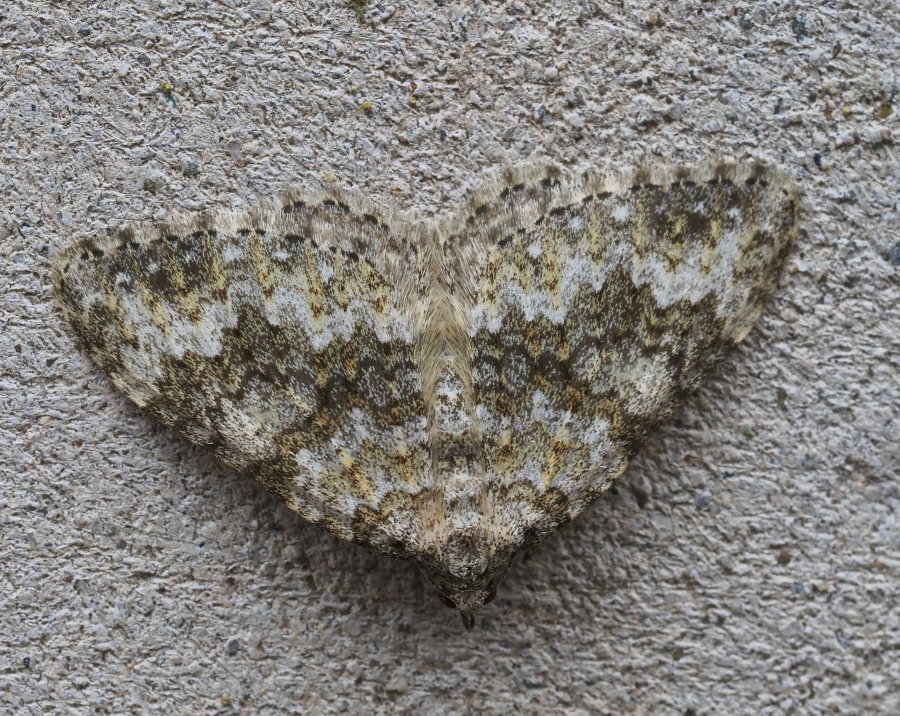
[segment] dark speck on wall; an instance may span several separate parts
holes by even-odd
[[[891,247],[889,254],[890,260],[893,266],[900,266],[900,240]]]

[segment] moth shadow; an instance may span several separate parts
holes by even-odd
[[[221,463],[202,449],[184,440],[172,437],[180,442],[176,452],[186,491],[207,504],[198,510],[215,513],[215,519],[222,522],[222,535],[231,535],[229,543],[218,546],[225,551],[238,551],[254,556],[254,563],[246,565],[247,569],[258,571],[253,580],[268,581],[274,593],[286,584],[304,584],[305,601],[328,595],[320,601],[340,614],[370,611],[373,606],[380,612],[393,598],[405,602],[413,595],[421,601],[425,596],[436,604],[443,618],[445,609],[440,603],[434,590],[411,562],[395,559],[341,539],[307,521],[285,505],[283,501],[249,476],[244,475]]]
[[[550,635],[556,627],[552,622],[590,614],[590,622],[576,624],[579,629],[598,630],[597,637],[609,638],[609,630],[618,628],[622,612],[635,609],[637,595],[658,593],[672,587],[671,555],[689,543],[694,525],[716,520],[715,515],[694,509],[699,493],[704,492],[705,468],[684,463],[695,442],[695,427],[692,423],[694,397],[645,443],[624,474],[574,521],[562,526],[545,541],[521,552],[498,592],[497,603],[513,616],[491,616],[507,627],[526,622]],[[712,562],[718,554],[704,553],[701,558]]]
[[[305,599],[328,595],[321,601],[338,616],[352,614],[377,622],[385,621],[399,630],[435,629],[437,634],[461,629],[461,622],[438,600],[437,593],[412,562],[395,559],[344,541],[308,522],[254,480],[231,469],[185,440],[176,450],[185,488],[207,504],[199,510],[213,513],[222,524],[221,535],[230,535],[228,544],[220,544],[220,549],[253,555],[254,561],[243,566],[254,573],[253,580],[269,580],[273,593],[286,581],[300,581],[310,590]],[[558,596],[575,584],[592,584],[599,594],[624,588],[636,577],[631,549],[642,544],[638,517],[651,506],[653,489],[642,476],[642,463],[652,462],[665,448],[662,440],[654,440],[612,488],[579,516],[545,541],[521,552],[498,591],[498,608],[491,604],[482,610],[483,624],[493,623],[504,607]]]
[[[179,469],[195,484],[185,486],[198,494],[226,525],[222,532],[237,536],[223,549],[238,550],[254,558],[242,567],[252,573],[252,582],[266,585],[273,598],[301,602],[307,611],[312,602],[324,622],[353,620],[366,623],[366,635],[378,649],[378,640],[408,633],[427,640],[465,639],[461,621],[439,601],[436,591],[412,562],[394,559],[342,540],[309,523],[255,481],[231,469],[192,444],[179,440]],[[546,541],[520,552],[499,589],[495,603],[485,606],[478,615],[479,638],[503,640],[503,634],[527,624],[551,634],[555,627],[548,614],[577,614],[589,601],[595,613],[615,621],[625,594],[633,594],[639,585],[658,579],[651,565],[660,555],[660,545],[647,534],[646,524],[664,514],[670,495],[690,487],[678,472],[678,450],[691,444],[691,426],[682,420],[683,408],[647,441],[622,477],[574,521],[562,527]]]

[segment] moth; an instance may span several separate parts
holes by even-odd
[[[390,211],[349,190],[289,191],[246,213],[207,212],[158,225],[139,225],[71,245],[55,260],[55,289],[69,323],[93,360],[128,397],[158,420],[272,491],[304,518],[338,536],[394,557],[412,559],[470,629],[477,610],[492,598],[515,553],[546,538],[608,489],[644,440],[750,330],[775,286],[797,231],[798,190],[787,177],[758,163],[711,160],[694,166],[651,165],[611,171],[570,172],[540,162],[500,171],[459,210],[433,221]]]

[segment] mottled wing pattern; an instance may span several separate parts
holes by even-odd
[[[71,246],[56,262],[56,288],[67,317],[94,360],[126,394],[164,423],[272,489],[305,518],[343,537],[393,555],[411,557],[471,627],[474,611],[491,598],[514,553],[578,514],[619,476],[642,441],[750,329],[773,289],[796,230],[798,193],[786,178],[761,166],[711,162],[687,169],[657,167],[575,175],[539,164],[509,170],[472,199],[467,211],[432,225],[399,219],[348,193],[288,194],[247,214],[216,213],[126,231]]]
[[[260,480],[309,520],[338,534],[390,553],[402,554],[411,496],[429,480],[426,423],[414,353],[416,312],[423,284],[412,230],[356,197],[335,191],[311,197],[289,194],[248,214],[209,214],[164,225],[126,229],[110,237],[75,244],[56,261],[56,291],[72,326],[92,357],[122,391],[166,425],[211,451],[226,463]]]
[[[471,342],[474,401],[483,441],[489,511],[514,541],[534,542],[579,513],[617,478],[650,430],[664,420],[750,329],[775,285],[794,236],[799,197],[787,179],[760,166],[711,163],[690,169],[632,169],[609,175],[568,176],[543,166],[515,169],[472,201],[471,210],[452,227],[447,254],[453,257],[468,308],[464,322]]]

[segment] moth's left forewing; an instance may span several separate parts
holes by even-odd
[[[714,161],[694,168],[647,167],[611,173],[566,174],[552,167],[533,165],[507,173],[473,200],[469,216],[487,217],[457,227],[460,282],[467,294],[475,394],[487,465],[493,474],[495,513],[528,515],[526,529],[539,536],[578,513],[613,482],[649,431],[659,424],[749,330],[775,286],[796,231],[797,191],[786,178],[761,166]]]
[[[409,533],[411,495],[421,490],[430,475],[423,403],[414,349],[416,294],[421,292],[415,229],[352,194],[337,190],[308,194],[291,191],[247,213],[218,212],[177,219],[164,225],[141,225],[75,245],[61,253],[55,264],[56,291],[67,317],[89,354],[125,394],[163,423],[211,451],[228,464],[260,480],[306,518],[342,536],[392,552],[406,551],[400,542]]]

